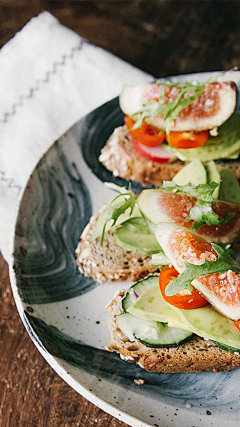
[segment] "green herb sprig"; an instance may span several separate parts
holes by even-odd
[[[107,217],[102,231],[100,245],[103,246],[106,228],[108,222],[111,221],[111,227],[113,227],[116,223],[119,217],[129,209],[129,217],[132,213],[136,202],[136,197],[129,187],[129,189],[124,192],[122,192],[111,201],[111,204],[119,198],[124,196],[124,200],[123,202],[120,206],[110,210]]]
[[[215,261],[210,261],[206,260],[202,265],[197,265],[191,264],[185,261],[185,269],[177,278],[172,280],[167,286],[165,290],[166,295],[170,296],[174,295],[187,287],[193,280],[198,278],[202,276],[217,273],[223,273],[229,270],[231,270],[237,273],[240,273],[240,264],[232,258],[229,254],[225,249],[218,245],[213,243],[212,246],[216,253],[217,257]]]
[[[189,215],[185,220],[186,222],[193,220],[194,224],[193,229],[197,229],[206,224],[210,226],[213,225],[222,225],[230,221],[234,215],[234,213],[228,213],[224,218],[220,219],[218,214],[213,210],[212,206],[213,198],[213,194],[215,190],[219,184],[214,182],[207,184],[194,185],[190,183],[186,185],[182,186],[177,185],[172,181],[164,181],[162,186],[160,188],[164,190],[176,193],[184,193],[192,196],[196,198],[196,202],[190,210]]]

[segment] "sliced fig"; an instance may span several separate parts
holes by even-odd
[[[175,121],[171,123],[170,131],[199,131],[211,129],[221,126],[233,113],[236,107],[237,95],[237,90],[234,82],[213,82],[211,83],[206,83],[203,93],[199,96],[189,105],[187,109],[183,109],[179,114]],[[140,111],[143,105],[153,100],[159,99],[162,84],[152,83],[134,86],[124,86],[120,98],[120,106],[123,112],[127,115],[132,116]],[[164,85],[164,99],[165,103],[175,100],[180,90],[178,87],[172,87]],[[166,128],[166,122],[163,116],[156,116],[154,119],[150,118],[145,121],[161,129]],[[184,96],[190,96],[187,92]]]
[[[187,222],[186,219],[189,215],[189,212],[196,202],[195,198],[185,194],[180,193],[176,194],[157,189],[155,190],[144,190],[138,197],[137,201],[139,208],[148,220],[155,225],[161,222],[165,222],[174,223],[191,229],[194,225],[194,220]],[[240,205],[217,200],[215,200],[212,204],[213,211],[217,213],[220,219],[225,217],[229,213],[234,213],[234,215],[230,221],[222,225],[203,225],[197,230],[197,234],[203,236],[207,241],[216,243],[225,244],[233,242],[239,234],[240,226]]]
[[[203,264],[205,260],[211,261],[215,261],[216,257],[216,253],[210,244],[206,240],[185,228],[180,228],[173,224],[162,223],[157,226],[155,231],[155,235],[159,243],[175,268],[181,273],[185,268],[184,260],[192,264],[197,265]],[[230,270],[223,273],[217,273],[205,275],[193,280],[192,285],[220,312],[227,317],[235,321],[240,318],[240,275]]]

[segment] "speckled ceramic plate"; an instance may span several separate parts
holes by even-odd
[[[57,373],[78,392],[98,406],[132,426],[219,427],[239,427],[240,405],[240,370],[223,373],[179,374],[153,374],[143,371],[140,367],[122,361],[117,354],[108,353],[105,349],[109,338],[106,305],[117,289],[125,287],[127,283],[106,284],[99,286],[90,278],[86,279],[78,271],[75,261],[75,250],[81,232],[92,214],[97,212],[102,205],[112,197],[113,193],[103,185],[103,181],[113,181],[124,185],[124,180],[112,176],[97,160],[101,148],[115,127],[123,123],[123,116],[118,107],[118,100],[114,99],[96,110],[83,119],[57,141],[43,157],[30,177],[20,207],[16,225],[13,266],[11,270],[11,279],[14,295],[20,315],[27,330],[41,353]],[[135,384],[134,379],[144,379],[145,383],[141,387]],[[187,78],[207,78],[207,74],[199,76],[187,76]],[[140,184],[133,183],[133,187],[136,191],[140,190]],[[233,78],[240,80],[239,73],[235,73]]]

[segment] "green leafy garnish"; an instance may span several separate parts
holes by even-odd
[[[190,82],[178,83],[169,81],[165,81],[157,80],[156,84],[160,85],[160,91],[159,100],[153,100],[144,104],[140,110],[133,115],[133,118],[136,118],[136,122],[133,128],[135,129],[141,126],[143,121],[147,119],[153,120],[156,116],[160,116],[164,115],[164,119],[166,122],[166,126],[164,130],[168,133],[170,132],[171,124],[174,120],[178,117],[182,110],[187,109],[195,100],[198,97],[203,93],[205,86],[207,82]],[[171,101],[164,102],[165,86],[176,87],[180,90],[179,91],[175,99]]]
[[[177,278],[172,280],[167,286],[165,290],[166,295],[170,296],[174,295],[187,287],[195,279],[201,276],[206,275],[217,273],[223,273],[229,270],[231,270],[237,273],[240,273],[240,264],[232,258],[229,254],[225,249],[218,245],[213,243],[212,246],[216,253],[217,257],[215,261],[210,261],[206,260],[202,265],[197,265],[191,264],[184,260],[185,265],[185,269]]]
[[[119,217],[129,209],[129,217],[132,213],[136,202],[136,197],[133,192],[129,188],[127,191],[125,188],[125,192],[123,192],[117,196],[112,200],[110,205],[120,197],[124,197],[124,201],[123,202],[120,206],[110,210],[107,217],[102,230],[100,245],[103,246],[104,239],[106,227],[108,222],[111,221],[111,227],[113,227],[116,223]]]
[[[194,220],[194,224],[193,229],[197,229],[206,224],[210,226],[213,225],[222,225],[230,221],[234,215],[234,213],[228,213],[224,218],[220,219],[218,214],[212,210],[213,195],[214,191],[218,187],[219,183],[213,182],[209,184],[201,184],[196,186],[190,183],[183,186],[179,186],[172,181],[164,181],[162,186],[160,188],[164,190],[176,193],[185,193],[192,196],[196,198],[196,202],[190,210],[189,215],[184,221],[189,221]]]
[[[233,255],[234,253],[234,249],[233,249],[231,244],[226,244],[224,247],[225,251],[230,255]]]

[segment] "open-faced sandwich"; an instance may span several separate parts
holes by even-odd
[[[240,227],[240,191],[238,182],[228,169],[219,170],[213,161],[205,165],[200,161],[193,161],[174,177],[174,181],[164,182],[162,188],[146,190],[136,197],[131,190],[119,189],[120,194],[113,199],[97,218],[92,219],[83,233],[77,249],[77,262],[80,269],[85,275],[92,275],[98,282],[131,279],[138,280],[130,289],[118,292],[109,305],[111,338],[108,349],[117,352],[124,360],[137,363],[146,370],[154,372],[199,372],[207,370],[220,371],[232,369],[240,366],[240,264],[232,258],[232,247],[237,247]]]
[[[163,180],[171,180],[182,167],[196,158],[204,162],[215,160],[219,168],[223,167],[223,162],[239,180],[240,178],[240,164],[238,159],[240,151],[240,116],[235,112],[237,101],[237,90],[234,82],[228,81],[222,82],[217,76],[203,83],[194,82],[180,83],[159,80],[154,83],[124,87],[120,96],[120,106],[125,116],[125,125],[118,127],[113,133],[102,150],[99,160],[108,170],[112,171],[114,176],[119,176],[128,180],[137,181],[145,185],[161,185]]]

